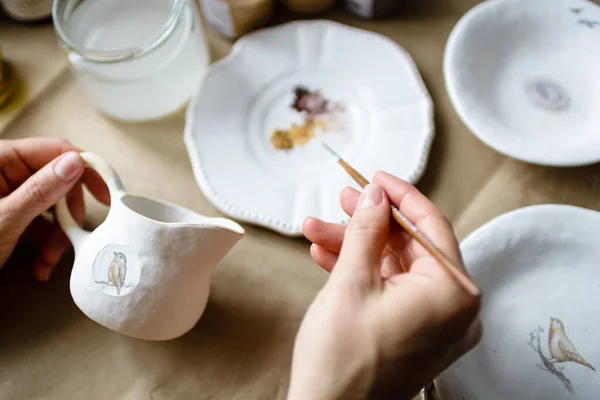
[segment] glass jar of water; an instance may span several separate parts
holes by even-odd
[[[210,61],[210,54],[198,11],[193,0],[55,0],[53,7],[54,29],[84,92],[99,110],[113,118],[126,121],[145,121],[161,118],[175,113],[185,106],[203,80]]]

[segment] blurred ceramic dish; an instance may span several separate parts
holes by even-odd
[[[597,299],[600,291],[600,213],[577,207],[558,205],[542,205],[519,209],[496,218],[469,236],[461,245],[467,269],[483,291],[482,317],[484,334],[481,344],[444,372],[435,383],[442,400],[482,399],[491,400],[522,399],[596,399],[600,390],[600,322],[600,303]]]
[[[449,96],[459,115],[474,134],[487,145],[508,156],[535,164],[562,166],[584,165],[600,161],[600,81],[598,77],[600,30],[600,7],[587,0],[538,0],[491,0],[483,2],[469,11],[456,25],[449,38],[445,54],[444,73]]]
[[[382,36],[333,22],[317,20],[294,22],[254,32],[238,40],[229,55],[212,66],[201,89],[187,110],[185,139],[198,183],[207,198],[220,210],[236,219],[267,227],[286,235],[301,235],[301,225],[306,216],[316,216],[330,221],[344,222],[348,219],[339,206],[339,194],[342,187],[355,184],[321,144],[318,137],[288,151],[275,149],[271,140],[276,130],[302,130],[307,126],[306,113],[300,113],[291,105],[322,104],[317,96],[297,98],[304,90],[321,92],[333,110],[323,139],[369,179],[380,168],[415,183],[424,171],[434,134],[432,101],[411,57],[395,43]]]

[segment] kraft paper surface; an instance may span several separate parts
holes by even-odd
[[[308,241],[284,237],[268,230],[243,223],[248,235],[229,253],[212,274],[210,298],[204,315],[192,331],[175,341],[147,342],[113,333],[87,318],[74,304],[69,293],[69,277],[74,253],[68,252],[47,284],[34,281],[31,249],[21,249],[0,272],[0,399],[130,399],[284,399],[287,391],[294,336],[308,306],[328,276],[310,258]],[[434,101],[436,134],[426,173],[417,186],[452,220],[460,240],[493,217],[513,209],[537,203],[566,203],[600,210],[600,166],[562,169],[532,166],[504,157],[475,139],[452,108],[444,84],[442,68],[444,48],[450,31],[461,16],[479,1],[471,0],[409,1],[392,20],[363,21],[341,10],[333,10],[322,17],[385,34],[405,48],[414,59]],[[171,201],[208,216],[220,215],[201,193],[195,181],[183,140],[184,113],[154,123],[128,124],[112,121],[98,112],[83,95],[59,47],[51,25],[23,26],[0,18],[0,44],[7,60],[14,65],[27,88],[19,103],[0,110],[0,140],[36,136],[60,136],[81,148],[101,155],[115,168],[129,192]],[[232,43],[219,37],[206,26],[214,61],[226,55]],[[101,222],[108,211],[86,195],[89,205],[86,225],[92,228]]]

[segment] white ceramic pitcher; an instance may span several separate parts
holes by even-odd
[[[82,158],[106,181],[111,197],[111,206],[106,220],[92,232],[81,229],[72,217],[63,197],[56,206],[56,215],[59,224],[74,245],[75,259],[70,282],[71,294],[77,306],[92,320],[112,330],[128,336],[149,340],[169,340],[185,334],[197,323],[204,311],[209,296],[210,272],[244,235],[243,228],[229,219],[204,217],[184,208],[158,200],[127,194],[114,170],[99,156],[89,153],[81,153]]]

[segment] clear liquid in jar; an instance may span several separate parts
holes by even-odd
[[[92,62],[69,50],[68,57],[86,94],[104,114],[120,120],[137,121],[157,119],[176,112],[184,106],[197,89],[206,73],[210,56],[199,19],[195,11],[186,1],[184,9],[168,38],[150,52],[133,59],[108,63]],[[86,0],[79,3],[68,18],[67,35],[74,42],[80,46],[98,51],[113,51],[137,46],[163,30],[173,9],[174,0]]]

